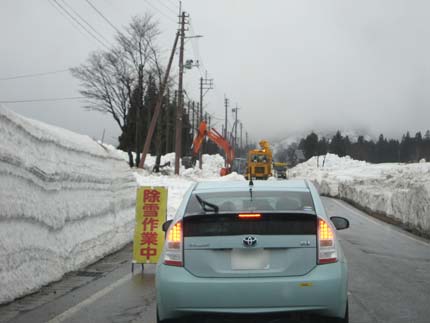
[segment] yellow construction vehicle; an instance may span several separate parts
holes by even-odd
[[[246,179],[262,179],[266,180],[270,176],[272,176],[272,153],[269,142],[265,140],[261,140],[259,143],[261,149],[253,149],[248,152],[247,163],[247,171],[245,175]]]
[[[287,168],[288,164],[284,162],[275,162],[273,163],[274,175],[277,178],[287,179]]]

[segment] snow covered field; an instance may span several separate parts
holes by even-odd
[[[361,161],[354,160],[347,156],[341,158],[336,155],[328,154],[323,168],[322,163],[324,156],[320,156],[319,162],[320,168],[317,167],[317,157],[312,158],[306,162],[298,165],[289,171],[290,178],[307,178],[313,181],[319,188],[320,193],[333,197],[341,198],[351,202],[370,212],[383,215],[400,222],[406,227],[420,232],[430,237],[430,163],[402,164],[389,163],[383,164],[371,164]]]

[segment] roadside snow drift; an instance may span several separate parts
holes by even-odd
[[[126,162],[116,153],[104,148],[88,137],[22,117],[0,106],[0,304],[36,290],[43,285],[61,278],[65,273],[82,267],[121,247],[132,239],[134,224],[135,190],[136,182]]]
[[[317,165],[317,157],[313,157],[306,162],[298,165],[289,171],[290,177],[301,178],[307,178],[313,181],[319,188],[320,193],[326,195],[343,199],[351,202],[370,212],[386,216],[400,222],[409,229],[415,230],[430,237],[430,163],[402,164],[387,163],[383,164],[371,164],[361,161],[354,160],[347,156],[341,158],[336,155],[328,154],[323,168],[322,166],[324,156],[319,156],[319,169]]]

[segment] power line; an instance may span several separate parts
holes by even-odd
[[[172,22],[176,24],[179,23],[176,20],[172,19],[173,18],[158,8],[153,5],[149,0],[145,0],[146,3],[152,8],[157,11],[165,17]]]
[[[53,0],[54,3],[58,6],[71,18],[83,29],[100,44],[105,47],[109,49],[109,47],[96,36],[89,30],[78,20],[63,6],[57,1],[59,0]]]
[[[99,16],[103,18],[127,43],[128,45],[136,50],[140,50],[128,39],[127,38],[102,12],[89,0],[85,0]]]
[[[55,3],[54,0],[48,0],[48,3],[61,15],[66,18],[73,27],[80,33],[85,37],[91,41],[93,40],[87,35],[89,34],[84,33],[82,29],[79,28],[79,27],[74,20],[73,20],[61,10],[59,8]]]
[[[214,113],[212,113],[205,111],[208,115],[209,115],[214,119],[221,121],[224,121],[224,118],[216,116]]]
[[[71,97],[51,98],[33,99],[13,100],[0,100],[0,103],[10,104],[15,103],[24,103],[43,102],[49,102],[60,101],[75,100],[86,99],[86,97],[81,96],[79,97]]]
[[[191,20],[190,18],[190,27],[192,47],[193,52],[195,59],[199,61],[198,67],[201,77],[205,77],[204,72],[205,70],[202,58],[201,59],[199,48],[199,44],[197,38],[192,36],[196,36]]]
[[[179,8],[176,12],[176,10],[174,10],[165,3],[162,1],[160,1],[156,2],[162,5],[166,8],[171,12],[176,15],[179,12]]]
[[[180,7],[178,2],[180,1],[170,0],[168,2],[172,3],[173,7],[174,6],[178,11]]]
[[[89,0],[84,0],[104,19],[115,31],[117,31],[120,35],[121,33],[121,32],[105,15]]]
[[[64,0],[60,0],[81,20],[84,24],[85,24],[95,33],[100,37],[107,43],[110,45],[109,43],[110,41],[100,33],[85,19],[75,10]]]
[[[0,78],[0,81],[12,80],[16,79],[29,78],[42,76],[56,74],[67,72],[70,70],[68,69],[61,69],[63,70],[59,70],[47,72],[43,72],[30,74],[26,74],[8,77],[2,78]]]

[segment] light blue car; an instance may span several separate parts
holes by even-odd
[[[188,190],[174,219],[165,223],[166,237],[164,249],[156,270],[157,310],[157,322],[172,321],[197,315],[236,315],[241,316],[274,314],[281,316],[299,312],[310,313],[325,322],[348,322],[347,273],[347,264],[336,235],[336,230],[349,228],[349,221],[341,217],[327,217],[316,188],[309,181],[274,181],[236,182],[214,181],[197,183]]]

